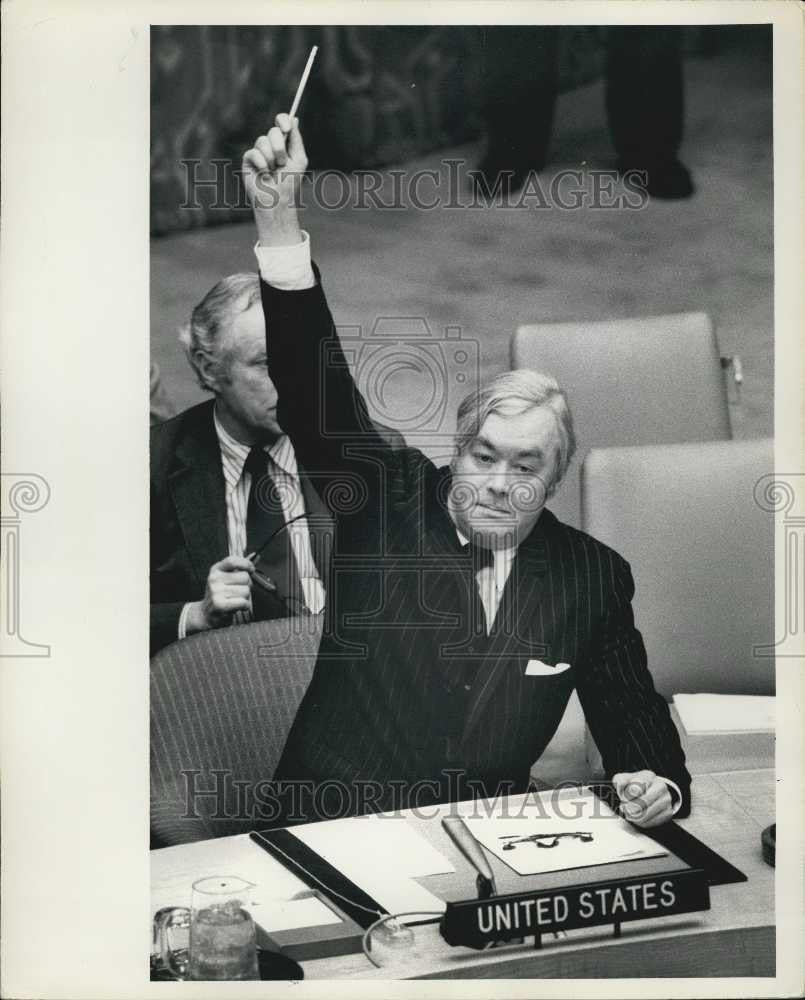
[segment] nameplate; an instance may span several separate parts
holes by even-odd
[[[541,934],[604,925],[614,925],[618,934],[621,922],[653,918],[710,909],[709,885],[704,873],[696,868],[681,871],[574,885],[568,888],[527,892],[447,904],[440,926],[441,935],[448,944],[480,948],[494,941],[504,941],[535,935],[538,943]]]

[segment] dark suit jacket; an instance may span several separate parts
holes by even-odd
[[[210,400],[184,411],[170,420],[151,428],[150,563],[151,620],[150,625],[151,654],[177,638],[178,622],[183,604],[203,598],[209,568],[228,554],[225,490],[220,450],[213,420],[214,401]],[[325,510],[308,475],[300,466],[300,482],[307,512],[322,517]],[[321,546],[321,557],[312,526],[314,552],[325,586],[327,571],[326,546]]]
[[[415,449],[389,450],[368,423],[365,406],[344,359],[321,286],[299,292],[280,292],[262,283],[263,306],[272,319],[269,370],[280,396],[279,417],[306,467],[329,479],[326,494],[333,503],[337,526],[325,628],[315,672],[287,742],[276,777],[326,785],[328,794],[296,801],[295,817],[362,811],[369,795],[374,806],[390,808],[431,800],[453,799],[467,792],[455,786],[455,772],[487,794],[525,789],[531,768],[552,738],[575,685],[608,774],[649,768],[681,785],[688,810],[690,781],[679,740],[664,699],[654,690],[643,643],[632,617],[633,582],[628,564],[615,552],[584,533],[562,524],[546,509],[517,552],[490,637],[474,634],[471,613],[474,583],[470,562],[458,549],[455,529],[445,508],[450,476]],[[524,672],[530,658],[550,665],[570,663],[569,669],[532,677]]]

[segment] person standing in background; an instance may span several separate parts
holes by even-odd
[[[646,190],[650,196],[665,199],[687,198],[695,191],[690,173],[678,158],[684,126],[684,91],[681,58],[682,28],[668,26],[606,27],[606,111],[619,172],[646,171]],[[484,111],[488,142],[487,152],[478,167],[490,190],[501,171],[513,172],[505,186],[512,194],[524,185],[530,171],[540,172],[547,162],[559,80],[560,27],[552,26],[514,25],[484,28]]]

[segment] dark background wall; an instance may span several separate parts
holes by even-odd
[[[683,201],[651,200],[642,211],[600,211],[588,205],[577,211],[489,208],[475,210],[354,209],[353,200],[338,211],[321,205],[308,190],[303,216],[338,324],[371,330],[378,316],[424,318],[433,331],[456,326],[479,346],[483,376],[507,367],[509,338],[519,323],[627,317],[702,309],[713,318],[722,354],[741,354],[745,380],[741,398],[729,408],[736,438],[773,434],[774,351],[773,274],[772,43],[769,25],[684,29],[685,128],[680,157],[695,178],[696,194]],[[177,330],[212,285],[227,273],[256,270],[249,213],[179,209],[183,194],[180,158],[223,156],[224,135],[235,163],[279,109],[288,108],[312,41],[328,31],[341,44],[348,29],[242,29],[219,26],[214,28],[153,29],[154,91],[152,195],[156,234],[151,243],[151,353],[175,410],[203,399],[177,340]],[[420,169],[436,171],[447,190],[445,157],[456,157],[470,167],[478,163],[485,147],[478,96],[480,29],[354,28],[358,38],[374,32],[373,85],[363,76],[353,88],[343,82],[356,76],[349,43],[334,64],[350,70],[333,76],[330,41],[322,44],[302,110],[302,127],[314,172],[345,163],[403,166],[408,177]],[[606,116],[602,29],[583,29],[562,39],[561,79],[548,162],[539,177],[545,189],[562,169],[612,169],[615,155]],[[441,101],[442,86],[423,87],[425,56],[410,57],[421,83],[392,99],[388,52],[402,53],[413,38],[428,39],[452,68],[446,73],[469,103],[465,122]],[[266,41],[277,31],[276,48],[240,64],[237,43],[240,33]],[[327,114],[320,113],[317,88],[341,79],[342,100],[334,98]],[[204,42],[207,62],[180,47]],[[448,143],[450,128],[473,131],[472,137]],[[360,156],[347,156],[354,135],[363,135]],[[210,84],[214,67],[226,83]],[[423,389],[412,375],[409,394]]]
[[[242,150],[251,144],[256,128],[268,128],[278,110],[288,110],[312,44],[321,46],[305,95],[305,136],[313,168],[373,167],[400,161],[474,138],[481,130],[480,115],[484,28],[472,26],[154,26],[151,31],[152,67],[151,94],[151,229],[154,234],[239,219],[245,213],[180,209],[186,188],[187,161],[198,160],[197,178],[211,178],[211,161],[218,159],[238,164]],[[559,91],[572,89],[595,79],[603,69],[603,28],[571,25],[560,30]],[[688,47],[707,45],[699,29],[686,29]],[[199,204],[206,206],[216,197],[213,189],[199,190]]]

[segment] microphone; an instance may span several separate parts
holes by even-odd
[[[476,882],[479,898],[484,899],[497,894],[497,890],[492,870],[482,848],[461,817],[442,817],[442,826],[452,841],[464,857],[477,872]]]

